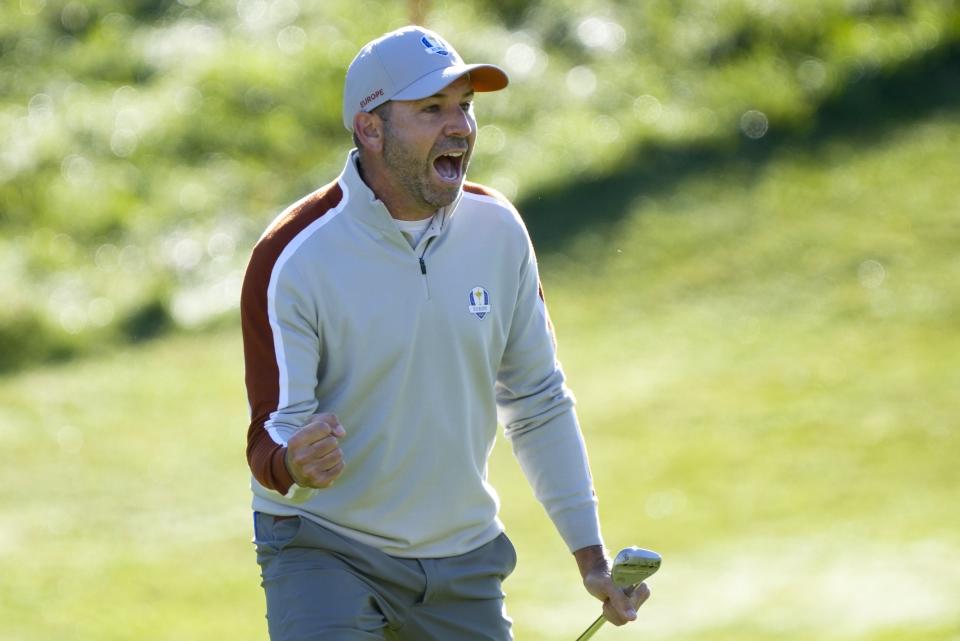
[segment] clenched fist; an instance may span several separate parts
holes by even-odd
[[[339,439],[345,436],[345,431],[333,413],[323,413],[311,416],[306,425],[302,428],[288,441],[285,456],[285,464],[295,482],[301,487],[322,488],[329,487],[344,470],[343,454],[339,446]]]

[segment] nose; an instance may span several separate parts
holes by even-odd
[[[469,137],[474,131],[475,127],[475,123],[469,112],[461,108],[460,105],[456,105],[451,111],[452,113],[447,119],[444,133],[448,136],[464,138]]]

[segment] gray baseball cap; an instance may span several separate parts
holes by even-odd
[[[506,87],[509,81],[507,74],[500,67],[489,64],[465,64],[457,52],[437,34],[420,26],[408,26],[388,33],[366,44],[352,61],[346,73],[343,104],[343,122],[348,131],[353,131],[354,116],[361,111],[368,112],[390,100],[416,100],[432,96],[463,75],[469,73],[474,90],[478,92],[496,91]]]

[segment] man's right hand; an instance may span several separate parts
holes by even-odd
[[[287,469],[299,487],[328,488],[344,470],[343,454],[340,448],[338,439],[345,435],[345,431],[334,414],[330,413],[312,414],[305,426],[289,439],[284,459]]]

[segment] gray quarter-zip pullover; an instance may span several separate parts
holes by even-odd
[[[541,293],[535,257],[526,229],[513,206],[496,192],[467,182],[455,202],[440,211],[414,248],[404,237],[387,210],[360,178],[353,150],[339,179],[289,207],[270,225],[254,249],[244,281],[241,305],[247,388],[251,411],[248,446],[255,510],[278,515],[302,515],[348,537],[400,557],[441,557],[465,553],[490,541],[504,529],[497,517],[498,499],[487,478],[487,462],[500,421],[530,483],[571,551],[601,543],[595,498],[583,440],[556,355],[552,329]],[[318,490],[297,487],[283,463],[286,442],[314,412],[335,412],[347,432],[340,444],[347,467],[332,487]]]

